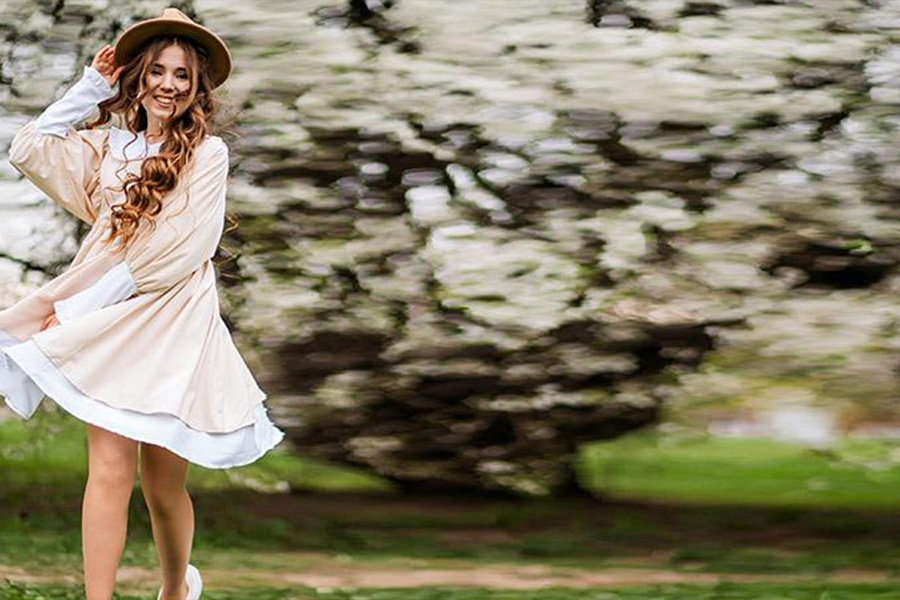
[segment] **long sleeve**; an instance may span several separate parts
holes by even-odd
[[[104,144],[108,133],[107,129],[77,130],[73,127],[92,114],[98,103],[112,96],[113,90],[97,70],[85,64],[83,76],[59,99],[46,108],[41,115],[25,124],[15,135],[9,149],[9,162],[55,202],[83,221],[92,224],[97,217],[98,207],[92,198],[99,183],[99,165],[103,158]]]
[[[219,137],[211,136],[198,149],[192,166],[181,176],[186,180],[179,184],[165,202],[172,209],[159,214],[155,219],[156,229],[145,240],[129,245],[125,257],[138,293],[143,293],[167,290],[192,274],[213,258],[224,228],[229,160],[227,145]]]

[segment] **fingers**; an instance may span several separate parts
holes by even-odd
[[[108,44],[107,44],[98,51],[94,58],[94,63],[107,69],[112,69],[115,63],[114,52],[114,47]]]
[[[56,317],[56,313],[52,313],[46,317],[42,322],[41,327],[41,331],[43,331],[53,327],[59,325],[60,323]]]
[[[111,45],[107,44],[102,47],[95,55],[95,59],[102,59],[106,57],[111,49],[112,49]]]
[[[124,65],[118,66],[115,60],[115,50],[112,45],[108,44],[102,47],[96,54],[91,65],[106,78],[108,83],[112,86],[116,82],[124,69]]]

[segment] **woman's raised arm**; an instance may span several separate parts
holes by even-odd
[[[9,162],[55,202],[83,221],[92,224],[97,217],[98,206],[92,198],[99,182],[98,172],[108,131],[104,129],[76,130],[74,126],[90,116],[100,102],[115,95],[108,78],[93,66],[85,65],[82,78],[77,82],[59,99],[47,107],[41,115],[25,124],[15,135],[9,149]],[[105,51],[101,50],[94,62],[105,69],[107,67],[97,59]]]

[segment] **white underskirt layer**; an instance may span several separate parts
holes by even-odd
[[[255,423],[227,433],[208,433],[192,429],[174,415],[163,413],[149,414],[111,406],[84,394],[72,384],[32,340],[21,342],[0,329],[0,391],[11,410],[24,419],[31,418],[45,395],[78,419],[132,439],[164,447],[188,461],[207,468],[222,469],[240,466],[254,462],[281,441],[285,435],[269,419],[265,405],[260,402],[254,409]]]

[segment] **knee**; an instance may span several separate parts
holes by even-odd
[[[125,457],[110,456],[90,457],[88,478],[89,484],[102,486],[103,488],[123,491],[132,489],[135,483],[136,471],[136,464],[131,460]]]
[[[141,490],[148,508],[155,513],[159,515],[171,514],[179,508],[187,492],[185,486],[157,480],[151,477],[142,476],[140,482]]]

